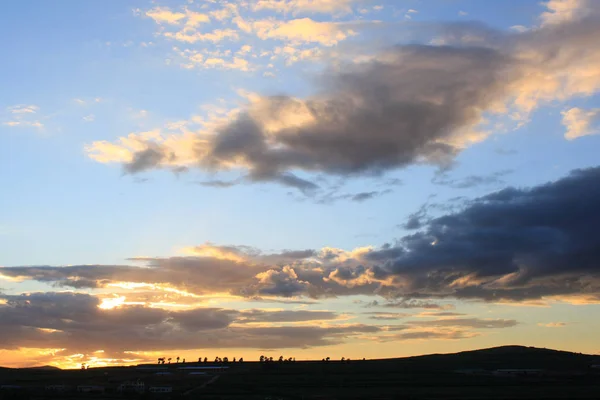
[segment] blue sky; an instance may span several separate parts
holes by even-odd
[[[467,209],[482,196],[511,186],[520,190],[565,178],[572,170],[597,167],[600,117],[600,52],[586,44],[600,27],[595,7],[583,0],[520,1],[394,1],[345,0],[31,1],[7,3],[0,18],[3,81],[0,102],[0,246],[0,290],[6,296],[75,292],[97,299],[125,296],[119,311],[134,306],[137,289],[110,289],[106,282],[78,288],[10,268],[140,265],[129,258],[142,256],[151,269],[180,257],[207,262],[237,262],[241,269],[267,265],[251,279],[275,285],[270,289],[252,289],[254,297],[314,299],[313,309],[336,311],[340,321],[369,322],[359,315],[365,303],[412,297],[400,282],[408,277],[396,272],[376,284],[395,286],[396,292],[354,290],[358,284],[346,282],[333,301],[325,293],[289,289],[304,285],[300,269],[320,262],[326,282],[342,264],[357,276],[370,267],[368,252],[409,246],[409,237],[427,231],[427,222],[418,232],[403,226],[412,214],[424,209],[428,220]],[[419,352],[436,351],[450,339],[458,349],[512,342],[527,342],[543,323],[565,323],[546,345],[556,347],[569,335],[578,335],[585,323],[566,321],[567,316],[597,312],[595,301],[554,297],[522,298],[541,319],[534,322],[527,307],[450,296],[420,292],[423,299],[450,301],[454,310],[480,320],[497,319],[512,327],[484,335],[473,320],[470,332],[460,330],[420,344]],[[215,291],[184,289],[199,296],[229,299],[210,303],[241,310],[262,307],[233,287]],[[267,256],[311,248],[313,258],[272,262]],[[431,107],[438,111],[419,119],[419,110],[402,115],[403,105]],[[259,127],[261,144],[253,142],[247,120]],[[372,355],[386,354],[394,340],[373,347]],[[327,248],[339,249],[335,267],[324,254]],[[347,342],[338,342],[331,351],[347,352]],[[584,340],[578,351],[599,351]],[[277,274],[286,274],[285,288],[272,278]],[[348,340],[368,340],[366,330]],[[249,355],[260,350],[260,345],[248,344]],[[559,29],[574,33],[556,40]],[[161,282],[164,287],[181,288],[176,282]],[[396,257],[380,266],[404,262]],[[266,146],[257,157],[253,146]],[[361,281],[376,279],[369,272]],[[126,282],[125,275],[110,279]]]

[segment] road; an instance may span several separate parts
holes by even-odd
[[[195,391],[200,390],[215,382],[219,379],[220,375],[215,375],[214,377],[200,385],[189,390],[185,392],[184,391],[184,396],[188,396],[189,395]]]

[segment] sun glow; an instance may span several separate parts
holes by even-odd
[[[102,301],[100,305],[98,305],[98,308],[106,310],[113,309],[122,306],[125,302],[126,299],[124,295],[119,297],[102,299]]]

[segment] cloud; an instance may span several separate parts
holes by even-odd
[[[13,120],[9,121],[3,122],[3,125],[11,127],[27,127],[40,128],[40,129],[44,127],[43,123],[36,121],[16,120]]]
[[[561,328],[567,326],[567,323],[563,322],[551,322],[549,323],[538,323],[538,327],[539,326],[550,328]]]
[[[391,301],[383,302],[383,303],[377,300],[374,300],[365,304],[365,307],[369,308],[372,307],[380,307],[392,308],[409,309],[417,308],[430,309],[437,309],[454,308],[450,305],[442,305],[432,302],[419,300],[409,299],[410,300]]]
[[[337,314],[333,312],[327,311],[290,310],[280,311],[250,310],[246,310],[241,313],[237,320],[237,321],[245,323],[286,323],[295,322],[316,321],[333,320],[338,318]]]
[[[512,170],[502,170],[486,176],[480,175],[470,175],[464,178],[458,179],[451,179],[448,173],[444,172],[437,173],[432,180],[432,183],[439,185],[446,186],[456,189],[464,189],[486,185],[497,185],[506,183],[501,178],[504,176],[513,172]]]
[[[179,12],[173,12],[167,7],[156,7],[144,13],[146,16],[151,18],[157,23],[162,24],[160,23],[173,24],[179,24],[182,20],[186,18],[186,14]]]
[[[453,317],[462,316],[465,314],[461,313],[453,312],[449,312],[443,311],[445,312],[422,312],[415,316],[420,317]]]
[[[168,38],[183,42],[192,43],[200,41],[216,42],[220,42],[227,39],[231,40],[235,40],[239,38],[238,34],[235,30],[229,29],[216,29],[210,32],[204,33],[196,32],[195,30],[191,31],[189,29],[176,32],[165,32],[164,36]]]
[[[403,340],[453,340],[466,339],[474,337],[480,334],[472,332],[446,330],[436,331],[423,331],[415,330],[417,331],[404,332],[397,334],[387,338],[387,340],[392,340],[396,341]]]
[[[309,18],[302,18],[284,21],[272,20],[261,20],[252,23],[252,28],[260,39],[280,39],[296,43],[317,43],[327,46],[332,46],[356,34],[351,28],[347,27],[343,23],[331,22],[322,22],[313,20]]]
[[[598,13],[580,3],[586,11],[521,33],[496,31],[483,25],[470,22],[434,25],[438,44],[399,45],[369,57],[367,61],[352,63],[328,70],[318,81],[317,94],[304,98],[283,95],[257,97],[230,119],[189,144],[195,155],[194,165],[206,170],[217,171],[234,169],[246,171],[252,180],[260,182],[268,180],[289,185],[287,177],[301,173],[345,176],[375,175],[411,165],[425,163],[446,166],[465,148],[484,139],[492,133],[484,128],[485,122],[501,117],[522,125],[535,108],[553,101],[564,101],[576,96],[589,96],[600,90],[600,52],[594,42],[600,33]],[[236,20],[242,31],[254,32],[260,37],[332,45],[350,35],[350,25],[301,18],[286,21],[266,20],[252,21]],[[96,149],[97,159],[108,160],[102,153],[108,146]],[[157,167],[172,161],[161,160]],[[556,2],[547,5],[555,10]],[[203,57],[199,64],[207,64]]]
[[[36,113],[39,109],[39,107],[35,105],[16,105],[7,108],[7,111],[12,114],[32,114]]]
[[[131,162],[124,165],[124,171],[128,173],[132,174],[147,170],[152,168],[159,164],[167,155],[162,152],[164,151],[160,148],[155,146],[154,147],[150,147],[140,152],[134,154]]]
[[[352,193],[347,193],[339,194],[336,190],[323,194],[316,198],[316,202],[320,204],[330,204],[342,200],[349,200],[355,202],[360,203],[380,197],[393,192],[391,189],[380,190],[366,192]]]
[[[318,326],[297,325],[303,322],[335,319],[338,315],[330,312],[301,310],[297,311],[239,310],[216,308],[197,308],[182,310],[169,310],[139,306],[125,305],[109,309],[102,309],[98,298],[87,294],[54,292],[17,295],[1,295],[6,304],[0,304],[0,316],[3,328],[0,332],[0,349],[39,348],[41,344],[46,348],[63,349],[67,354],[82,353],[83,362],[100,348],[107,354],[123,354],[127,352],[162,351],[178,349],[217,348],[280,348],[321,346],[342,343],[346,338],[365,333],[376,333],[380,331],[379,327],[357,324]],[[279,323],[294,323],[294,325],[273,325]],[[268,324],[256,327],[256,323]]]
[[[571,22],[580,19],[590,13],[594,6],[591,0],[550,0],[544,3],[548,11],[543,12],[540,17],[541,23],[542,26],[557,25],[567,22]]]
[[[410,321],[404,323],[408,325],[417,325],[420,327],[426,327],[430,326],[435,327],[458,327],[478,329],[492,329],[513,327],[517,325],[517,321],[510,319],[491,319],[469,318],[451,318],[447,319]]]
[[[562,122],[567,129],[564,137],[568,140],[573,140],[583,136],[600,134],[600,108],[590,110],[586,110],[576,107],[564,111],[561,113],[563,117]]]
[[[35,105],[27,105],[21,104],[19,105],[11,106],[6,108],[6,112],[9,114],[9,119],[2,122],[3,126],[14,127],[28,127],[42,129],[45,125],[37,119],[35,117],[39,110],[39,107]]]
[[[277,12],[297,14],[300,13],[325,13],[329,14],[338,13],[348,13],[352,11],[351,5],[357,1],[355,0],[257,0],[253,6],[254,10],[272,10]]]
[[[194,294],[223,293],[246,297],[266,296],[283,297],[305,296],[314,298],[355,295],[381,296],[391,301],[386,303],[372,302],[369,306],[405,308],[443,308],[427,299],[468,299],[492,302],[511,302],[537,300],[560,300],[584,303],[600,302],[600,272],[597,261],[600,257],[600,240],[593,229],[600,224],[600,167],[574,171],[562,179],[527,189],[507,188],[466,202],[460,210],[429,219],[418,231],[376,248],[369,246],[348,251],[330,248],[264,253],[249,246],[216,246],[209,243],[184,250],[188,257],[152,258],[138,258],[134,260],[147,264],[142,267],[124,266],[0,267],[0,275],[12,280],[33,280],[69,287],[104,287],[113,282],[153,283],[186,290]]]
[[[389,193],[389,191],[379,192],[381,191],[373,191],[369,192],[364,192],[358,193],[352,196],[352,201],[358,202],[362,202],[376,197],[379,196],[384,193]]]
[[[365,312],[367,313],[362,313],[368,315],[369,315],[368,319],[377,320],[395,320],[405,318],[410,316],[413,314],[403,313],[398,313],[376,312]]]
[[[211,181],[206,181],[194,182],[197,184],[203,186],[217,188],[228,188],[236,185],[240,183],[236,180],[232,181],[214,180],[209,180]]]

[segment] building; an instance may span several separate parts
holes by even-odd
[[[149,392],[154,393],[172,393],[173,389],[171,386],[155,386],[149,388]]]
[[[145,384],[144,382],[140,380],[135,380],[137,381],[128,381],[121,384],[117,389],[118,393],[143,393],[145,390]]]
[[[499,376],[540,376],[544,374],[544,370],[538,369],[498,369],[492,374]]]
[[[54,384],[56,385],[48,385],[44,388],[47,392],[60,393],[64,393],[70,390],[71,388],[70,386],[58,384]]]
[[[81,385],[77,386],[77,392],[84,393],[104,393],[105,389],[104,386],[90,385]]]
[[[23,387],[18,385],[1,385],[0,388],[0,390],[8,390],[6,391],[13,390],[18,390],[23,389]]]

